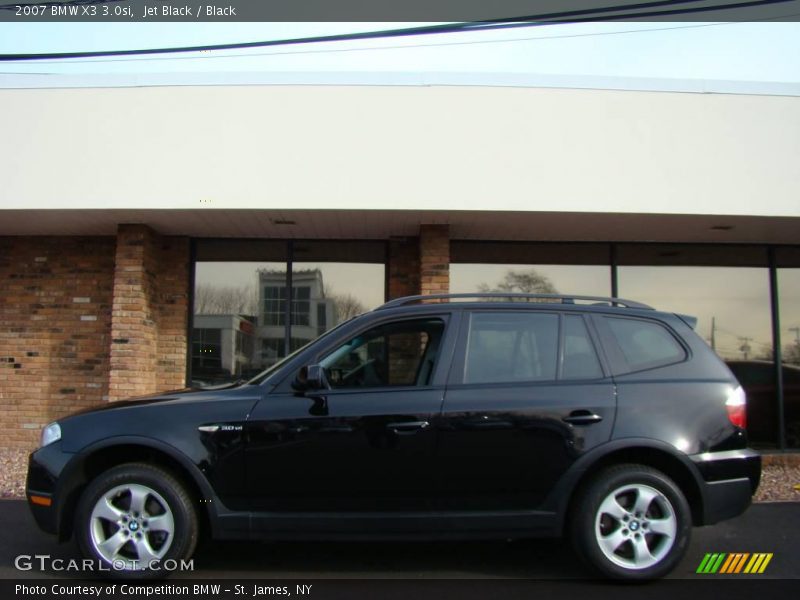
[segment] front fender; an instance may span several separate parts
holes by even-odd
[[[222,514],[230,512],[220,501],[202,470],[184,453],[177,448],[162,441],[151,437],[135,435],[109,437],[96,442],[71,455],[64,464],[60,472],[51,474],[55,485],[52,491],[54,513],[53,518],[55,531],[61,540],[67,539],[71,533],[73,520],[80,493],[91,478],[87,464],[105,450],[126,447],[154,451],[174,464],[179,476],[183,477],[199,491],[202,509],[208,511],[209,521],[213,528]],[[41,465],[51,464],[56,465],[59,461],[44,459],[36,460]],[[136,453],[131,453],[131,462],[140,460]]]

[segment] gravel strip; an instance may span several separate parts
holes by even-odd
[[[27,472],[27,462],[29,451],[17,449],[0,448],[0,498],[25,498],[25,479]]]
[[[755,502],[793,501],[800,502],[800,466],[791,466],[775,464],[762,467],[761,483],[754,499]]]
[[[800,487],[800,466],[793,466],[782,464],[774,464],[763,467],[761,482],[755,498],[755,502],[795,501],[800,502],[800,489],[795,489],[795,485]],[[28,451],[18,449],[0,448],[0,498],[24,498]]]

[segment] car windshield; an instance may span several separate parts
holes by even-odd
[[[340,360],[343,357],[349,354],[354,350],[359,348],[368,340],[366,340],[360,336],[358,336],[349,341],[322,360],[320,364],[325,368],[326,368]]]
[[[289,361],[302,352],[311,345],[327,337],[339,329],[344,325],[362,315],[356,315],[347,320],[340,323],[317,338],[309,342],[288,355],[247,382],[248,385],[258,385],[264,382],[270,376],[278,370]]]

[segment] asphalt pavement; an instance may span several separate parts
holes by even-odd
[[[458,579],[481,578],[574,579],[590,577],[565,543],[557,540],[526,540],[522,541],[412,542],[204,542],[194,556],[194,571],[173,574],[173,579],[194,578],[383,579]],[[694,529],[689,552],[670,578],[718,578],[722,575],[697,575],[696,570],[706,553],[733,552],[772,553],[773,557],[764,573],[750,578],[800,578],[800,553],[797,546],[800,533],[800,503],[755,504],[741,517],[714,526]],[[81,558],[73,542],[60,544],[37,528],[24,501],[2,500],[0,507],[0,578],[64,578],[68,573],[34,569],[22,572],[15,567],[15,557],[22,555],[46,555],[67,560]]]

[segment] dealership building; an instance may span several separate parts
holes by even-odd
[[[698,317],[697,332],[730,364],[749,394],[748,428],[753,446],[776,450],[800,448],[800,103],[796,94],[697,90],[581,89],[516,83],[512,85],[296,85],[288,84],[0,89],[0,412],[6,445],[34,447],[43,425],[76,410],[156,392],[246,378],[354,314],[403,295],[508,290],[623,297]]]

